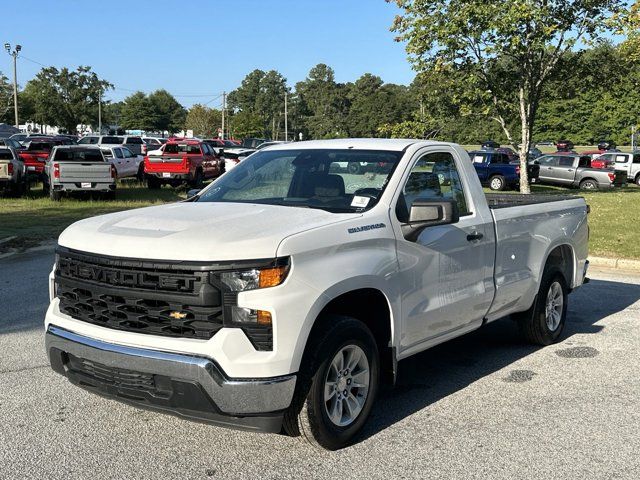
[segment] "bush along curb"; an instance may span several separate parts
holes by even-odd
[[[602,267],[616,269],[627,270],[640,271],[640,260],[633,260],[621,258],[593,257],[589,257],[590,266],[595,267]]]

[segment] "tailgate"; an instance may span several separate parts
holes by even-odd
[[[186,156],[172,156],[165,155],[161,156],[149,156],[145,158],[145,171],[150,172],[183,172],[188,171],[187,158]]]
[[[102,183],[109,183],[113,181],[111,174],[111,164],[103,162],[59,162],[60,174],[59,181],[63,183],[70,182],[68,183],[84,182],[88,181]]]
[[[4,179],[11,178],[11,175],[9,175],[8,168],[8,162],[0,162],[0,179]]]

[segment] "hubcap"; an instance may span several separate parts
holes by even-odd
[[[550,331],[554,331],[559,327],[563,310],[563,293],[561,285],[557,282],[552,283],[547,294],[545,315],[546,319],[546,324]]]
[[[496,190],[500,189],[502,185],[501,179],[495,178],[491,181],[491,187]]]
[[[368,395],[370,380],[370,372],[368,360],[363,350],[358,345],[347,345],[337,352],[332,360],[325,377],[324,398],[325,411],[333,424],[342,427],[347,426],[354,422],[362,410]]]

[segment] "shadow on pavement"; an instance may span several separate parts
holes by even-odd
[[[487,325],[473,332],[420,353],[400,362],[398,368],[398,380],[395,388],[382,390],[368,422],[358,442],[372,436],[412,414],[444,398],[542,348],[522,343],[516,323],[506,318]],[[561,340],[566,340],[575,334],[595,334],[606,328],[595,323],[625,309],[640,299],[640,285],[597,280],[593,280],[569,297],[569,310],[566,324]]]

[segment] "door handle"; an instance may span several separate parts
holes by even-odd
[[[573,172],[573,169],[568,169],[568,172]]]
[[[483,234],[481,233],[475,232],[471,234],[467,234],[467,241],[469,241],[471,242],[479,240],[483,238]]]

